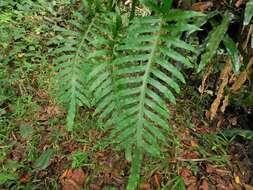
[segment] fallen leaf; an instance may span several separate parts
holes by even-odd
[[[216,115],[217,111],[219,107],[224,94],[224,90],[227,84],[228,84],[230,73],[231,75],[232,68],[231,59],[229,58],[226,63],[226,64],[224,68],[221,72],[219,79],[221,82],[216,98],[212,104],[210,110],[210,119],[213,120]]]
[[[180,171],[179,175],[182,177],[186,186],[193,185],[195,186],[197,182],[197,177],[193,176],[192,171],[187,168],[182,168]]]
[[[241,184],[240,179],[240,177],[239,176],[235,176],[235,181],[237,184]]]
[[[154,177],[156,186],[160,188],[161,186],[161,180],[159,175],[157,174],[155,174]]]
[[[50,118],[49,117],[47,113],[42,113],[37,116],[39,122],[40,121],[46,121]]]
[[[191,8],[193,9],[191,10],[203,12],[210,10],[213,6],[213,2],[209,1],[204,1],[206,2],[201,2],[193,3]]]
[[[179,173],[179,175],[183,177],[183,178],[187,178],[191,176],[192,176],[192,171],[190,169],[186,168],[182,168]]]
[[[38,96],[43,99],[47,99],[49,96],[45,91],[39,90],[37,93]]]
[[[80,168],[79,169],[75,169],[73,172],[73,174],[71,178],[72,179],[79,185],[82,186],[84,183],[85,178],[85,174],[83,170]]]
[[[199,190],[208,190],[209,188],[209,186],[207,180],[204,179],[201,184],[199,188]]]
[[[199,147],[198,143],[194,140],[191,140],[191,147]]]
[[[232,173],[230,171],[217,168],[212,167],[214,166],[207,165],[206,170],[207,173],[212,174],[216,174],[223,177],[224,176],[230,175]]]
[[[242,185],[245,187],[245,190],[253,190],[253,186],[245,184]]]
[[[200,94],[203,95],[206,88],[205,85],[206,87],[206,81],[211,73],[212,73],[213,69],[213,67],[214,66],[210,65],[204,75],[203,74],[201,85],[200,84],[198,91],[199,89]]]
[[[245,3],[245,0],[237,0],[235,4],[236,7],[238,8]]]
[[[60,178],[64,190],[78,190],[82,189],[83,186],[85,181],[86,175],[82,169],[80,168],[76,169],[69,169],[64,172]]]
[[[11,154],[12,160],[18,161],[22,160],[25,155],[25,151],[26,151],[24,146],[20,144],[19,144],[12,150]]]
[[[140,186],[140,190],[152,190],[151,186],[150,185],[147,181],[145,181],[141,183]]]
[[[185,152],[182,157],[186,159],[196,159],[200,157],[200,154],[197,152]]]
[[[29,181],[31,176],[31,174],[27,173],[23,175],[20,177],[20,182],[25,183]]]

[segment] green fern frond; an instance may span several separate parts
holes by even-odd
[[[55,57],[57,57],[54,61],[55,66],[54,70],[59,73],[56,76],[57,81],[60,86],[59,90],[60,90],[59,97],[60,101],[67,105],[68,109],[67,120],[67,130],[72,132],[73,128],[74,120],[76,113],[76,109],[78,105],[86,106],[90,105],[85,88],[85,68],[89,67],[86,60],[87,50],[87,38],[90,31],[94,24],[94,19],[88,24],[84,17],[79,14],[77,18],[69,21],[68,26],[70,26],[65,28],[57,27],[56,29],[59,33],[60,37],[56,40],[52,40],[49,44],[57,44],[58,48],[55,49],[53,53]],[[87,26],[85,28],[82,26]]]
[[[93,68],[88,77],[89,89],[93,97],[93,104],[96,108],[94,114],[95,115],[99,115],[99,118],[104,121],[104,127],[106,128],[110,127],[115,123],[113,118],[117,116],[117,112],[115,109],[115,103],[117,99],[116,93],[117,91],[114,80],[114,72],[113,74],[114,67],[112,61],[115,56],[115,46],[117,43],[117,35],[121,24],[121,20],[119,16],[114,14],[103,15],[100,20],[96,25],[96,27],[91,32],[95,38],[89,43],[94,46],[94,50],[89,53],[89,58],[93,64]]]
[[[193,52],[197,52],[193,47],[185,43],[178,37],[178,33],[194,29],[198,29],[193,25],[187,23],[191,17],[202,16],[202,14],[191,12],[186,13],[176,10],[161,16],[152,16],[134,19],[129,29],[129,35],[118,48],[123,53],[113,63],[117,69],[114,72],[118,91],[119,102],[118,106],[121,111],[116,119],[117,127],[111,132],[111,137],[115,142],[119,143],[127,149],[130,149],[133,154],[132,167],[132,172],[138,172],[137,168],[141,166],[139,160],[143,151],[155,156],[160,156],[160,142],[166,143],[166,133],[171,132],[171,128],[168,123],[169,111],[167,107],[168,102],[175,104],[176,102],[174,92],[180,93],[179,82],[185,83],[184,76],[174,64],[175,61],[183,63],[187,68],[192,66],[189,60],[177,51],[179,47]],[[132,173],[130,177],[128,189],[134,189],[136,186],[136,173]],[[179,24],[183,21],[185,24]]]

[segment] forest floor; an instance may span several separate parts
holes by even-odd
[[[114,150],[106,140],[102,140],[107,134],[98,126],[93,126],[96,122],[89,118],[89,112],[81,110],[77,120],[77,127],[73,133],[66,132],[64,127],[65,113],[50,97],[46,91],[34,87],[36,93],[32,96],[25,96],[19,97],[20,101],[14,108],[19,115],[22,119],[14,119],[15,124],[13,128],[1,128],[1,145],[1,155],[6,157],[0,161],[6,172],[5,183],[1,185],[3,189],[40,189],[57,189],[62,188],[66,190],[90,189],[124,189],[128,179],[130,163],[124,160],[124,152]],[[251,190],[253,183],[253,143],[239,138],[234,139],[228,138],[220,132],[220,128],[240,127],[241,123],[250,125],[252,121],[248,115],[232,114],[237,112],[228,113],[210,124],[205,121],[205,111],[203,107],[206,102],[201,102],[202,98],[198,98],[198,92],[192,87],[187,87],[191,96],[179,98],[177,106],[171,111],[171,118],[168,122],[174,127],[177,141],[174,146],[165,151],[164,157],[153,161],[147,157],[144,161],[140,186],[142,190],[163,189],[169,189],[173,183],[181,182],[172,176],[181,176],[188,190],[200,189],[205,190],[211,189],[223,190],[242,189]],[[175,189],[181,189],[177,185]]]

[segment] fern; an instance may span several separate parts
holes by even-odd
[[[76,18],[69,21],[68,26],[71,26],[71,28],[56,27],[56,31],[60,32],[59,37],[50,41],[49,45],[53,44],[57,44],[59,46],[53,52],[54,56],[57,57],[54,61],[55,66],[54,70],[60,73],[56,74],[56,78],[60,87],[60,94],[59,98],[61,102],[65,103],[68,107],[67,120],[67,130],[72,132],[77,105],[90,106],[89,98],[87,96],[87,92],[85,92],[85,78],[86,74],[85,70],[88,65],[86,60],[87,50],[87,38],[90,31],[94,23],[94,19],[88,24],[88,20],[84,18],[81,14],[76,14]],[[82,26],[87,26],[85,28]]]
[[[92,95],[93,99],[92,105],[96,108],[94,114],[95,115],[99,115],[99,118],[104,121],[104,128],[110,127],[115,123],[113,117],[117,114],[117,110],[115,110],[115,103],[117,100],[117,90],[114,81],[114,72],[113,74],[114,67],[112,62],[115,57],[115,46],[117,45],[117,41],[119,29],[121,25],[121,21],[120,17],[115,14],[104,14],[101,18],[95,27],[91,30],[91,34],[95,39],[91,41],[90,45],[94,47],[92,51],[90,52],[88,58],[93,62],[93,68],[88,77],[89,90]]]
[[[196,52],[194,48],[180,39],[178,34],[184,32],[198,29],[195,25],[187,24],[191,17],[202,16],[204,14],[188,11],[172,10],[168,13],[164,13],[158,16],[150,16],[142,18],[137,18],[133,20],[128,30],[129,35],[118,48],[122,53],[113,63],[116,68],[114,72],[118,91],[117,96],[120,101],[117,105],[120,111],[115,122],[118,126],[112,130],[111,137],[116,143],[120,143],[125,149],[131,152],[133,156],[131,174],[129,181],[128,189],[135,189],[139,176],[142,155],[143,151],[147,152],[155,156],[160,156],[160,142],[166,144],[166,133],[171,132],[171,128],[167,121],[169,114],[167,107],[167,101],[175,105],[176,101],[172,91],[179,93],[180,89],[178,81],[185,83],[184,76],[172,62],[180,62],[188,67],[192,66],[189,60],[177,51],[178,47],[192,52]]]

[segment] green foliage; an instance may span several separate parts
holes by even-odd
[[[49,164],[49,162],[54,153],[54,150],[49,148],[50,149],[45,150],[36,161],[35,160],[34,167],[37,169],[46,169]]]
[[[128,189],[135,189],[139,178],[142,156],[143,152],[147,152],[154,156],[160,156],[160,143],[166,144],[166,135],[172,130],[167,123],[169,115],[167,107],[168,102],[175,104],[176,102],[173,92],[180,93],[179,81],[185,83],[184,76],[173,62],[180,62],[188,68],[192,67],[191,62],[177,50],[182,49],[189,52],[196,52],[196,50],[190,45],[181,40],[181,34],[186,31],[199,30],[196,26],[188,23],[194,17],[203,16],[203,14],[189,11],[172,10],[166,11],[170,6],[170,2],[163,3],[161,6],[150,1],[146,1],[146,5],[151,5],[152,10],[158,11],[157,15],[140,18],[134,18],[127,27],[127,31],[121,38],[118,33],[121,29],[121,19],[118,15],[112,14],[88,18],[72,21],[68,26],[75,26],[76,30],[69,28],[57,28],[61,35],[59,39],[55,39],[51,40],[50,44],[57,44],[58,48],[54,50],[53,54],[58,57],[55,61],[56,65],[55,70],[58,71],[57,78],[61,85],[62,101],[66,101],[68,105],[67,129],[72,130],[77,105],[94,106],[95,110],[94,115],[98,115],[101,120],[105,124],[106,128],[111,130],[110,138],[115,143],[119,144],[129,152],[132,158],[132,166]],[[82,91],[89,85],[89,92]],[[76,27],[85,25],[86,27]],[[84,21],[83,25],[80,21]]]
[[[231,17],[229,12],[226,12],[223,17],[221,24],[216,27],[210,32],[208,37],[208,41],[206,45],[206,49],[204,53],[201,56],[201,61],[198,67],[197,72],[200,72],[211,60],[215,54],[221,42],[225,35],[229,25],[230,21],[230,17]]]
[[[172,0],[156,1],[146,0],[140,1],[144,6],[150,10],[150,15],[142,17],[135,17],[135,9],[139,1],[133,0],[133,4],[129,15],[120,9],[120,1],[112,0],[105,2],[97,0],[83,0],[47,1],[39,0],[13,1],[0,1],[0,43],[0,76],[0,125],[9,126],[8,119],[9,115],[17,120],[31,114],[36,108],[33,96],[41,86],[35,89],[31,87],[30,82],[34,76],[39,76],[40,72],[49,71],[53,64],[54,85],[55,99],[67,109],[66,129],[73,132],[76,115],[84,109],[89,109],[89,117],[100,122],[109,135],[107,140],[125,150],[127,160],[131,162],[130,174],[127,189],[132,190],[137,188],[141,173],[141,168],[144,157],[148,155],[158,158],[163,154],[163,147],[169,144],[169,137],[179,145],[179,140],[174,137],[173,128],[167,123],[170,113],[169,108],[176,104],[176,94],[181,94],[180,85],[186,83],[190,77],[185,77],[184,68],[191,69],[193,65],[192,60],[194,54],[201,52],[188,43],[188,37],[211,19],[219,13],[213,12],[204,18],[204,14],[190,11],[171,9]],[[240,72],[239,52],[234,41],[226,34],[230,21],[230,13],[226,12],[220,24],[214,27],[208,37],[205,51],[201,56],[201,61],[198,69],[199,73],[213,58],[222,41],[232,61],[234,73]],[[19,128],[15,128],[33,149],[29,151],[27,156],[29,161],[33,162],[35,145],[28,140],[35,132],[35,125],[28,123],[21,124],[17,122]],[[35,161],[34,168],[39,170],[47,168],[54,153],[53,149],[48,149]],[[72,157],[72,168],[84,166],[88,159],[88,154],[81,152],[76,152]],[[210,136],[208,144],[218,151],[224,152],[219,144],[225,143],[222,138],[213,140]],[[182,177],[176,177],[169,186],[173,189],[185,189]],[[249,24],[252,14],[251,6],[252,1],[248,1],[245,13],[244,23]],[[0,183],[16,179],[8,171],[0,175]],[[44,75],[44,82],[50,84],[50,76]],[[4,132],[3,142],[7,142],[4,138],[10,134]],[[7,150],[0,157],[4,159],[7,154]],[[85,113],[81,113],[78,118],[82,118]],[[46,126],[55,123],[45,122]],[[206,155],[210,157],[209,153],[203,151]],[[13,145],[7,145],[6,150]],[[79,127],[85,123],[80,122]],[[14,102],[12,97],[16,97]],[[9,114],[9,110],[14,113]]]
[[[9,180],[16,180],[16,176],[10,173],[0,173],[0,185],[3,184]]]
[[[74,168],[79,168],[85,165],[88,159],[88,154],[85,152],[78,151],[76,152],[72,155],[72,162],[71,167]]]
[[[232,138],[236,137],[237,136],[243,137],[244,138],[248,140],[252,140],[253,138],[253,132],[251,130],[237,129],[226,129],[228,130],[223,130],[222,133],[226,136]]]
[[[84,86],[85,86],[84,80],[85,72],[82,68],[86,67],[85,63],[87,43],[86,42],[88,33],[90,29],[93,24],[93,20],[86,28],[81,27],[85,24],[81,23],[86,19],[80,14],[76,14],[77,19],[71,19],[68,24],[74,28],[69,28],[57,27],[54,29],[62,34],[59,37],[50,41],[49,41],[48,45],[56,44],[58,47],[54,50],[52,54],[57,57],[54,62],[57,66],[53,69],[59,73],[55,76],[59,85],[60,94],[59,96],[60,100],[68,105],[67,124],[67,128],[69,131],[73,130],[74,119],[75,117],[77,105],[82,106],[89,106],[89,102],[86,95]]]
[[[231,60],[233,68],[234,73],[238,73],[240,69],[239,51],[236,46],[236,45],[232,39],[227,35],[226,35],[223,40],[223,42],[229,55],[231,58]]]
[[[248,0],[248,2],[246,4],[245,12],[244,16],[244,20],[243,24],[246,25],[248,25],[250,22],[253,15],[253,0]]]

